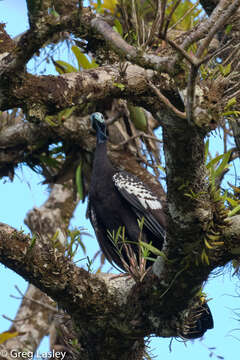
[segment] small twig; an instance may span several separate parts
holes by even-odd
[[[153,22],[150,32],[146,41],[144,45],[144,47],[146,47],[152,42],[154,35],[158,28],[161,29],[164,20],[164,16],[166,4],[166,0],[162,1],[158,0],[158,6],[157,13]]]
[[[116,114],[118,115],[114,116],[111,118],[107,120],[106,119],[106,123],[105,121],[107,128],[110,124],[111,125],[114,123],[121,117],[120,114]]]
[[[201,60],[199,60],[198,64],[199,66],[202,65],[202,64],[207,62],[212,59],[212,58],[217,56],[221,54],[222,52],[227,50],[230,45],[229,43],[225,45],[215,51],[211,54],[207,55],[206,57]],[[232,41],[231,39],[230,44]],[[224,63],[221,64],[224,65]]]
[[[166,42],[167,42],[176,50],[191,64],[195,66],[199,66],[199,61],[195,55],[193,54],[189,55],[184,49],[184,48],[178,45],[177,43],[170,39],[166,36],[165,38]]]
[[[166,32],[167,34],[169,24],[173,15],[173,14],[180,3],[181,1],[182,0],[178,0],[174,5],[172,8],[170,13],[167,18],[165,26],[163,33],[163,37],[165,38],[166,36]],[[184,13],[183,17],[180,18],[169,30],[170,30],[175,27],[178,23],[182,21],[182,19],[187,15],[185,14]]]
[[[146,134],[143,132],[139,132],[139,133],[134,135],[130,137],[126,140],[116,145],[112,145],[113,149],[117,150],[118,149],[122,146],[125,145],[131,141],[139,137],[142,137],[151,139],[157,142],[163,143],[161,142],[163,141],[153,136]]]
[[[186,112],[188,121],[191,122],[193,118],[194,101],[195,95],[195,90],[196,80],[198,73],[198,67],[192,65],[191,68],[188,79],[187,92],[187,97]]]
[[[159,34],[162,34],[163,25],[164,25],[165,16],[166,8],[167,0],[161,0],[163,1],[158,0],[158,7],[159,7],[161,3],[161,7],[160,15],[159,24]]]
[[[179,117],[183,119],[187,119],[186,114],[187,113],[179,111],[175,106],[171,104],[171,103],[160,91],[151,81],[148,81],[149,86],[150,86],[155,93],[162,102],[170,109]]]
[[[240,94],[240,90],[235,91],[237,92],[230,94],[232,95],[227,98],[231,98],[230,99],[235,97],[239,95]],[[239,87],[239,84],[236,85]]]
[[[224,95],[224,97],[225,95],[227,99],[232,98],[232,92],[236,90],[235,89],[239,89],[239,83],[237,82],[236,84],[229,88],[225,90]],[[227,96],[226,96],[229,92],[231,94]],[[239,90],[237,90],[238,93]]]
[[[237,56],[239,55],[239,44],[238,44],[234,46],[233,45],[233,50],[230,52],[229,56],[225,59],[224,60],[222,63],[223,67],[224,66],[228,63],[229,63],[229,61],[233,59]],[[229,49],[231,44],[232,46],[233,39],[231,39],[226,45],[227,45],[229,46]],[[227,46],[226,49],[223,50],[227,50]]]
[[[27,320],[33,317],[31,316],[33,315],[30,315],[26,317],[24,317],[20,319],[12,319],[3,314],[2,317],[3,318],[13,323],[20,322]]]
[[[219,30],[240,6],[240,0],[235,0],[227,9],[226,11],[222,10],[222,14],[220,15],[218,19],[215,23],[209,30],[208,35],[198,49],[196,53],[196,57],[199,58],[201,57],[205,49],[207,49],[210,43],[214,36]]]
[[[159,139],[154,136],[143,133],[140,135],[143,136],[145,138],[151,139],[157,142],[158,142],[162,143],[163,141]]]
[[[58,309],[55,308],[49,305],[45,304],[44,304],[41,302],[37,300],[33,299],[32,298],[27,296],[21,292],[21,291],[17,285],[15,285],[16,290],[18,291],[21,296],[21,298],[23,298],[35,303],[53,312],[59,313]],[[19,298],[13,295],[9,295],[13,298],[19,299]]]
[[[164,30],[170,31],[174,28],[190,13],[199,5],[200,1],[201,0],[198,0],[196,4],[191,7],[191,8],[187,10],[185,14],[179,19],[168,29],[167,28]],[[171,15],[170,13],[169,17]],[[177,5],[178,7],[178,2]]]
[[[132,0],[132,15],[133,21],[135,25],[135,27],[137,38],[138,46],[140,46],[140,36],[139,27],[137,13],[136,7],[135,0]]]

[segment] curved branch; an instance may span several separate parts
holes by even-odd
[[[145,68],[151,69],[160,72],[165,72],[174,76],[179,72],[179,68],[176,64],[176,60],[171,57],[162,57],[155,55],[147,54],[143,52],[130,45],[109,25],[105,21],[100,18],[96,17],[91,22],[91,26],[99,33],[100,33],[107,42],[120,56],[125,58],[125,59]]]
[[[0,75],[9,75],[12,71],[16,74],[24,70],[24,68],[27,63],[32,57],[48,40],[52,38],[54,34],[67,30],[70,31],[74,29],[79,28],[80,24],[79,10],[77,10],[67,15],[57,18],[52,15],[46,15],[44,19],[41,18],[40,26],[34,26],[24,33],[23,34],[15,45],[15,49],[8,54],[8,55],[1,59],[0,68]]]
[[[94,293],[93,292],[94,286],[98,286],[99,290],[102,294],[106,293],[106,288],[103,282],[99,280],[84,270],[78,268],[69,260],[65,257],[63,253],[52,246],[48,239],[46,240],[42,238],[33,242],[30,237],[5,224],[0,223],[0,262],[13,270],[35,285],[57,301],[72,314],[79,312],[79,305],[83,306],[82,310],[85,309],[87,313],[92,312],[91,308],[93,304]],[[84,299],[85,297],[89,299],[89,303],[85,303]],[[91,286],[91,279],[95,279]]]

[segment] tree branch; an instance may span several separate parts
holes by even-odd
[[[35,300],[40,301],[41,298],[42,304],[48,304],[53,306],[53,301],[45,294],[44,294],[38,289],[31,285],[27,289],[26,295],[23,299],[16,316],[9,330],[9,331],[18,332],[19,334],[18,336],[7,341],[0,345],[0,354],[4,349],[4,352],[8,354],[7,359],[12,359],[10,354],[13,349],[17,352],[22,352],[23,350],[31,352],[35,352],[41,341],[44,336],[48,333],[53,317],[53,313],[46,308],[40,307],[34,302]],[[31,297],[32,301],[28,299]]]
[[[223,27],[229,19],[238,9],[240,5],[240,0],[236,0],[232,2],[233,1],[221,0],[216,10],[217,12],[218,10],[218,16],[217,20],[210,28],[207,36],[199,47],[196,54],[196,57],[201,57],[203,53],[208,47],[215,34]],[[227,9],[223,8],[227,6],[228,6]],[[220,7],[223,6],[222,8]]]
[[[162,57],[145,53],[128,44],[117,32],[113,30],[111,26],[106,23],[105,21],[100,18],[96,17],[91,21],[91,25],[97,32],[101,34],[108,44],[120,57],[124,57],[125,59],[134,63],[144,68],[155,70],[159,72],[165,72],[172,75],[176,74],[178,71],[178,66],[176,66],[176,61],[171,57]]]
[[[121,79],[119,73],[119,68],[116,66],[106,66],[77,73],[68,73],[57,77],[51,76],[40,76],[26,75],[20,86],[15,84],[11,90],[11,98],[9,98],[9,89],[8,96],[2,98],[2,110],[14,107],[19,107],[27,109],[29,118],[36,121],[42,121],[47,114],[54,114],[65,108],[71,107],[75,105],[82,105],[91,102],[96,102],[108,97],[122,98],[126,97],[133,99],[137,92],[141,96],[146,94],[148,87],[146,80],[155,76],[154,72],[150,70],[147,71],[136,65],[129,64],[124,75]],[[171,85],[167,78],[161,77],[159,82],[165,83],[165,89],[170,91]],[[119,87],[119,82],[123,85]]]
[[[67,30],[71,31],[76,28],[79,28],[80,22],[79,13],[77,9],[76,11],[64,16],[61,16],[61,18],[56,18],[53,14],[45,15],[45,18],[41,18],[40,25],[35,27],[36,24],[23,34],[15,45],[15,49],[3,58],[1,59],[0,66],[0,73],[1,77],[3,74],[6,76],[13,72],[18,75],[24,68],[27,63],[38,50],[55,34]],[[84,22],[84,16],[82,20]],[[37,12],[37,13],[39,17],[39,13]],[[87,16],[89,17],[89,13]]]
[[[229,6],[229,8],[232,15],[232,8],[235,8],[239,6],[237,0],[233,4],[231,0],[220,0],[217,5],[212,12],[210,17],[206,20],[201,23],[200,24],[195,30],[196,31],[192,31],[190,35],[186,37],[182,44],[183,49],[188,49],[190,45],[194,43],[208,35],[209,31],[214,27],[216,23],[219,23],[219,18],[224,18],[224,21],[222,25],[226,22],[225,14],[225,10],[226,6]]]

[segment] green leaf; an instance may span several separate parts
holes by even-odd
[[[82,53],[78,46],[73,45],[72,48],[71,48],[77,60],[78,64],[79,70],[83,69],[87,69],[96,68],[98,66],[93,59],[92,62],[89,61],[86,55]]]
[[[123,34],[123,29],[121,24],[119,20],[117,19],[115,19],[114,24],[115,26],[112,28],[122,36]]]
[[[117,87],[122,91],[125,89],[125,85],[121,83],[113,83],[113,85]]]
[[[226,76],[231,72],[231,63],[230,63],[224,67],[223,70],[223,75]]]
[[[223,108],[227,110],[228,109],[233,106],[237,103],[236,97],[234,97],[230,99],[227,104],[227,105]]]
[[[140,221],[140,219],[137,219],[138,225],[140,230],[142,231],[144,223],[144,217],[142,217]]]
[[[226,26],[225,33],[228,34],[230,33],[232,29],[232,25],[230,24]]]
[[[6,331],[8,332],[4,332],[0,334],[0,344],[2,344],[6,341],[10,339],[18,336],[19,334],[19,332],[14,331],[16,332]]]
[[[78,68],[77,70],[75,67],[68,63],[64,61],[60,60],[56,61],[54,61],[55,68],[58,73],[61,74],[65,73],[78,72]]]
[[[163,258],[167,260],[167,258],[164,252],[160,251],[159,249],[148,243],[147,243],[140,241],[139,242],[141,246],[146,248],[147,249],[152,253],[158,256],[162,256]]]
[[[240,204],[233,209],[233,210],[228,213],[228,217],[230,217],[234,215],[238,212],[240,211]]]
[[[209,153],[209,140],[208,138],[205,144],[205,150],[204,148],[205,154],[205,161],[206,163]]]
[[[54,7],[51,8],[49,8],[48,11],[50,15],[52,15],[57,18],[60,16],[59,13],[58,14]]]
[[[51,240],[53,244],[56,244],[57,240],[58,242],[59,231],[58,229],[52,237]]]
[[[33,234],[30,244],[28,250],[31,250],[35,245],[37,238],[36,234]]]
[[[53,127],[58,126],[60,125],[52,120],[55,119],[55,116],[53,116],[47,115],[46,117],[45,115],[44,121],[46,121],[49,125]]]
[[[82,172],[82,161],[81,159],[80,163],[77,168],[75,177],[76,179],[77,192],[78,192],[80,200],[83,200],[84,196],[83,191]]]
[[[130,118],[131,120],[134,124],[136,128],[137,129],[141,131],[146,131],[147,129],[147,120],[144,112],[140,107],[134,106],[133,106],[129,104],[128,107],[130,114]]]
[[[225,169],[229,167],[230,165],[228,164],[232,151],[233,150],[229,150],[227,153],[223,154],[222,162],[221,163],[216,170],[216,172],[215,176],[217,177],[221,175]]]
[[[72,48],[71,48],[77,60],[79,69],[80,71],[83,67],[83,69],[89,69],[91,68],[91,64],[87,57],[81,51],[77,46],[73,45]]]
[[[226,199],[230,205],[234,207],[238,206],[239,204],[240,203],[236,200],[229,197],[226,197],[225,201]]]
[[[76,108],[76,106],[71,106],[73,107],[67,108],[59,112],[57,116],[58,120],[59,124],[60,123],[65,120],[68,119]]]
[[[234,115],[235,117],[239,117],[240,113],[240,111],[234,111],[236,110],[232,111],[229,111],[222,113],[222,116],[229,116]]]
[[[214,158],[208,162],[206,166],[208,169],[215,165],[223,158],[224,154],[220,154],[222,155],[219,155]]]

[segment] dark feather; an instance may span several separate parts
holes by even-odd
[[[140,231],[138,221],[144,217],[144,223],[142,231],[142,241],[150,242],[157,248],[161,250],[165,235],[165,217],[160,200],[157,197],[146,185],[135,176],[126,172],[116,170],[108,160],[106,148],[106,133],[105,124],[102,115],[97,114],[92,119],[92,125],[97,133],[97,145],[95,153],[89,195],[88,215],[96,234],[100,246],[104,254],[110,263],[115,264],[119,267],[124,270],[124,267],[120,258],[119,251],[129,265],[129,261],[124,250],[121,241],[117,244],[110,238],[109,233],[117,232],[119,228],[124,226],[127,239],[137,257],[139,252],[138,244]],[[147,267],[153,264],[148,260]],[[150,257],[156,257],[152,253]]]

